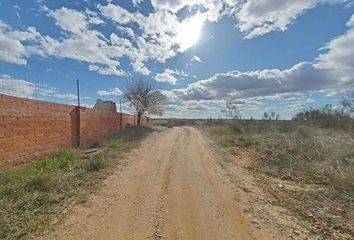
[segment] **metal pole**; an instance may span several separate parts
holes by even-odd
[[[121,106],[121,98],[119,102],[120,106],[120,113],[122,113]]]
[[[80,94],[79,83],[79,79],[77,79],[77,99],[78,105],[80,108]]]

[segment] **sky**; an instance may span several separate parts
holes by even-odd
[[[318,108],[328,104],[337,105],[346,91],[354,88],[354,1],[346,0],[178,0],[114,0],[106,1],[80,0],[1,0],[0,5],[0,93],[28,98],[76,105],[76,82],[78,78],[82,106],[92,107],[98,98],[119,102],[128,82],[134,79],[150,80],[165,96],[165,117],[196,118],[223,118],[221,110],[227,101],[237,105],[243,118],[261,118],[264,112],[276,111],[284,119],[290,119],[296,112],[309,108]],[[131,112],[130,104],[123,101],[123,111]]]

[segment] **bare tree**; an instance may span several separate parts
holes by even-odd
[[[343,97],[342,103],[341,101],[341,104],[345,111],[346,110],[349,114],[353,115],[354,113],[354,90],[349,92]]]
[[[150,115],[157,115],[161,116],[163,114],[164,110],[163,106],[162,101],[164,97],[162,93],[154,88],[153,84],[148,80],[144,80],[140,79],[138,80],[134,80],[129,82],[123,96],[126,100],[130,102],[130,106],[134,108],[137,114],[137,125],[140,125],[141,121],[141,117],[145,115],[146,113]]]
[[[280,115],[273,111],[269,112],[271,113],[265,111],[263,115],[263,119],[266,120],[279,120]]]
[[[225,106],[221,109],[221,112],[226,115],[227,118],[232,119],[240,119],[241,117],[239,108],[237,104],[230,101],[226,101],[228,102],[225,102]]]

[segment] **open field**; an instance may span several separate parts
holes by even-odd
[[[340,124],[336,121],[331,124],[315,121],[310,123],[300,121],[235,120],[223,122],[217,121],[213,122],[209,121],[201,126],[220,146],[234,156],[235,162],[245,168],[257,178],[261,187],[273,197],[272,205],[284,207],[289,210],[287,214],[296,217],[302,225],[308,232],[308,236],[312,239],[352,239],[354,234],[354,144],[352,127],[353,121],[349,120],[344,124]]]

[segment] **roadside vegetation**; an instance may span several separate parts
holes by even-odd
[[[153,131],[150,127],[131,127],[123,130],[117,134],[107,137],[92,141],[80,149],[59,149],[50,155],[29,164],[6,170],[0,171],[0,239],[27,239],[36,234],[43,234],[51,228],[55,224],[63,219],[70,210],[73,205],[85,201],[88,194],[96,189],[102,182],[115,168],[121,161],[125,154],[137,146],[140,140]]]
[[[156,119],[151,119],[151,123],[155,126],[161,126],[165,127],[174,126],[187,126],[200,125],[204,123],[205,123],[205,119],[184,119],[172,118],[168,119],[164,118],[160,118]]]
[[[200,127],[215,139],[217,143],[235,156],[239,156],[241,151],[251,151],[255,158],[248,164],[244,166],[259,178],[263,179],[263,188],[268,190],[271,183],[277,182],[279,187],[272,189],[270,193],[276,198],[274,204],[288,208],[292,214],[300,219],[309,232],[320,239],[353,239],[354,233],[354,119],[342,111],[335,110],[332,106],[327,106],[322,109],[312,109],[297,113],[291,121],[279,121],[276,114],[269,114],[262,120],[242,120],[238,119],[222,120],[206,120]],[[286,187],[291,185],[297,187]]]

